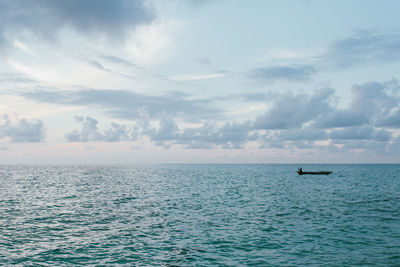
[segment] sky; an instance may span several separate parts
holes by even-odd
[[[398,21],[399,1],[341,0],[336,1],[310,0],[285,1],[259,0],[246,1],[230,0],[0,0],[0,162],[5,164],[110,164],[175,163],[400,163],[400,25]]]

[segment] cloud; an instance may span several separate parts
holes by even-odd
[[[326,140],[328,139],[328,135],[326,131],[322,129],[319,129],[311,127],[304,127],[306,128],[298,129],[294,129],[275,131],[269,136],[275,138],[282,140],[293,141],[303,140],[310,141],[322,140]]]
[[[215,146],[219,146],[229,149],[237,149],[249,141],[256,140],[259,136],[249,134],[250,122],[240,123],[231,123],[227,122],[219,127],[216,123],[206,123],[199,127],[192,127],[183,129],[179,127],[174,119],[168,116],[161,116],[158,120],[153,120],[148,117],[143,117],[130,127],[113,122],[108,130],[102,131],[98,129],[98,122],[95,118],[78,116],[74,118],[81,126],[81,131],[74,130],[64,135],[68,142],[91,142],[102,141],[107,142],[130,141],[135,141],[139,137],[148,137],[155,145],[169,148],[174,145],[180,145],[186,148],[195,149],[209,149]]]
[[[152,127],[151,128],[147,122],[147,127],[143,129],[142,133],[143,135],[147,135],[151,140],[156,142],[156,145],[165,146],[163,147],[168,147],[170,146],[170,142],[175,142],[178,138],[179,140],[179,129],[175,122],[173,118],[167,117],[163,117],[159,119],[158,129]]]
[[[370,124],[380,126],[387,124],[395,125],[391,115],[394,109],[398,109],[399,103],[399,98],[398,94],[394,93],[392,89],[393,85],[398,86],[398,81],[393,81],[381,83],[372,81],[359,85],[354,85],[351,90],[352,92],[352,99],[347,109],[332,109],[328,112],[319,116],[316,122],[316,126],[324,128],[343,127],[356,126],[366,124]]]
[[[52,39],[63,29],[67,28],[83,35],[102,35],[112,39],[124,39],[125,34],[133,29],[138,25],[152,21],[154,14],[152,10],[144,0],[121,0],[117,1],[99,0],[87,0],[83,1],[79,0],[58,1],[50,0],[38,0],[34,1],[26,0],[11,1],[7,0],[0,0],[0,41],[4,43],[6,39],[27,32],[43,38]]]
[[[400,98],[397,81],[382,82],[382,83],[372,81],[362,84],[353,86],[351,90],[352,93],[351,100],[347,108],[339,108],[337,104],[337,98],[333,89],[325,89],[317,91],[312,94],[307,94],[301,93],[296,95],[291,93],[278,95],[275,99],[272,99],[272,107],[263,114],[258,116],[255,120],[253,126],[256,129],[263,129],[268,130],[301,128],[306,124],[313,124],[315,127],[324,129],[368,125],[375,127],[382,127],[387,126],[395,128],[397,124],[398,120],[395,115],[399,112]]]
[[[321,140],[328,140],[328,135],[326,130],[310,127],[305,127],[301,129],[271,130],[266,132],[265,134],[261,136],[262,145],[263,147],[280,148],[291,148],[295,147],[304,149],[305,148],[314,148],[314,142]]]
[[[351,100],[347,108],[339,108],[335,92],[331,89],[325,89],[309,94],[281,94],[270,100],[272,105],[264,114],[257,116],[252,125],[252,129],[259,130],[267,130],[260,140],[264,147],[283,148],[287,149],[297,147],[321,148],[320,144],[315,146],[314,141],[328,141],[333,145],[340,145],[342,151],[355,148],[372,149],[379,146],[384,147],[390,147],[394,136],[387,128],[400,128],[398,116],[400,107],[399,83],[395,79],[387,82],[369,82],[353,86],[351,90]]]
[[[267,68],[255,68],[248,71],[247,75],[251,78],[266,80],[271,82],[281,80],[279,81],[298,82],[305,82],[310,80],[312,75],[316,73],[317,71],[313,66],[309,65],[293,65],[291,66],[275,66]]]
[[[42,102],[99,108],[112,118],[131,120],[131,126],[114,124],[107,130],[101,132],[97,127],[97,121],[89,117],[85,119],[80,117],[76,120],[83,126],[80,131],[74,130],[66,135],[67,140],[81,142],[134,140],[141,137],[146,137],[157,145],[168,148],[177,145],[186,148],[212,148],[216,146],[223,148],[240,148],[252,141],[258,141],[265,147],[303,149],[307,148],[320,149],[340,148],[342,152],[354,142],[365,144],[365,149],[371,149],[379,143],[383,146],[392,146],[394,135],[393,129],[399,128],[396,116],[400,108],[400,90],[398,81],[393,80],[385,82],[369,82],[352,86],[350,102],[347,107],[340,107],[335,90],[329,88],[321,89],[310,93],[300,92],[279,93],[268,97],[264,94],[232,95],[225,98],[205,99],[197,99],[183,93],[171,93],[160,96],[150,96],[127,91],[81,89],[77,91],[42,91],[23,93],[25,97]],[[266,110],[258,116],[245,122],[226,121],[227,112],[214,108],[218,102],[228,101],[232,98],[245,102],[256,100],[264,96]],[[199,126],[186,125],[187,121],[196,122]]]
[[[181,134],[179,142],[185,144],[191,148],[206,148],[211,145],[218,145],[226,149],[236,149],[240,148],[249,141],[255,140],[257,137],[249,133],[250,127],[250,122],[248,121],[243,123],[229,122],[224,123],[221,127],[213,123],[205,123],[202,127],[185,129]]]
[[[377,129],[369,125],[365,125],[360,127],[356,126],[352,127],[340,128],[331,129],[331,130],[315,128],[311,126],[300,129],[292,129],[273,131],[268,131],[265,135],[261,136],[262,147],[285,149],[313,149],[339,151],[346,151],[356,149],[365,149],[383,152],[389,146],[389,141],[392,140],[392,135],[387,131],[383,129]],[[324,141],[323,145],[317,143],[319,141]]]
[[[395,147],[394,145],[387,142],[384,142],[372,140],[332,140],[327,149],[328,152],[339,152],[352,153],[354,152],[358,154],[368,151],[371,152],[383,154],[388,154],[390,155]]]
[[[0,124],[0,138],[8,138],[14,143],[32,143],[44,141],[45,135],[43,126],[43,122],[39,120],[37,121],[29,121],[24,118],[20,119],[11,120],[8,115],[3,115],[3,120],[4,120],[3,124]]]
[[[157,128],[149,126],[149,124],[143,129],[142,134],[147,136],[158,145],[166,147],[176,144],[182,145],[187,148],[196,149],[202,148],[203,149],[209,149],[215,146],[219,146],[230,149],[232,148],[237,149],[242,147],[242,145],[255,138],[249,135],[249,122],[243,123],[233,123],[225,122],[222,126],[218,126],[216,123],[208,122],[199,127],[192,127],[181,129],[177,126],[175,120],[169,117],[162,117],[160,120]]]
[[[278,96],[274,101],[271,108],[263,114],[258,116],[255,120],[253,126],[256,129],[265,129],[269,130],[276,129],[280,129],[301,128],[304,123],[312,121],[317,118],[321,114],[325,114],[333,109],[332,104],[331,104],[334,92],[333,89],[325,89],[316,92],[312,95],[304,94],[303,93],[296,95],[289,93]]]
[[[137,134],[134,129],[130,129],[124,125],[121,125],[116,123],[112,123],[110,128],[104,131],[105,132],[100,132],[97,126],[98,122],[97,120],[90,117],[85,117],[76,116],[75,119],[82,127],[81,131],[75,130],[65,135],[66,140],[70,142],[91,142],[95,141],[114,142],[130,140],[136,140]]]
[[[165,95],[155,96],[147,95],[121,90],[101,90],[83,89],[76,91],[47,91],[25,92],[23,96],[39,102],[44,102],[57,104],[85,106],[100,107],[104,110],[111,116],[115,118],[131,120],[138,119],[143,111],[147,113],[152,117],[157,117],[164,113],[191,121],[197,121],[203,119],[214,118],[220,116],[221,110],[212,106],[212,101],[205,99],[190,99],[190,96],[180,93],[173,92]]]
[[[308,58],[311,64],[290,65],[280,65],[276,66],[255,68],[247,71],[246,75],[250,78],[273,82],[277,81],[298,82],[306,82],[311,80],[312,76],[318,72],[332,68],[349,68],[358,65],[372,63],[385,63],[398,62],[400,59],[400,32],[384,32],[363,30],[359,30],[346,37],[337,40],[327,47],[325,52],[318,52],[316,57],[308,53],[303,53],[301,57],[294,52],[282,50],[272,51],[268,57],[279,58],[282,59]]]
[[[321,55],[318,59],[319,63],[342,68],[345,67],[350,67],[357,64],[380,62],[394,62],[400,60],[400,34],[395,32],[391,33],[386,33],[367,31],[357,31],[351,36],[338,40],[331,45],[325,54]]]
[[[400,152],[400,135],[396,137],[393,141],[391,145],[387,148],[389,152],[394,154],[394,155],[398,156]]]
[[[385,118],[381,119],[383,120],[378,121],[376,125],[379,126],[383,127],[396,128],[400,128],[400,108],[393,110],[393,113]]]
[[[383,141],[383,142],[387,141],[391,139],[391,136],[389,132],[385,130],[378,130],[368,125],[363,125],[365,126],[357,127],[358,126],[336,129],[332,130],[329,134],[329,138],[336,140],[368,140]]]

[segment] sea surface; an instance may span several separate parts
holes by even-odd
[[[97,265],[148,266],[400,266],[400,165],[238,165],[205,164],[201,165],[64,166],[23,165],[0,166],[0,265],[85,266]],[[333,174],[326,176],[296,175],[297,167],[307,170],[332,170]]]

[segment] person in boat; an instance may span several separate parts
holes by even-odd
[[[301,173],[302,173],[302,168],[300,168],[302,167],[298,168],[298,172]]]

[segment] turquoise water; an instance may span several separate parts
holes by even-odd
[[[202,266],[227,265],[244,266],[248,265],[263,266],[400,266],[400,165],[303,165],[303,170],[332,170],[333,174],[326,176],[296,175],[297,165],[165,165],[155,166],[0,166],[0,265],[125,265]]]

